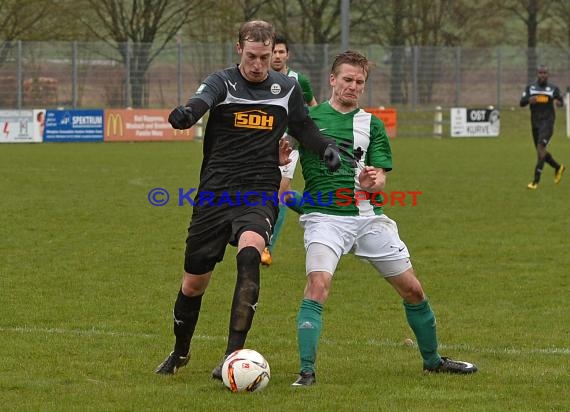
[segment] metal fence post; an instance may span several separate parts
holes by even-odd
[[[183,93],[182,92],[183,88],[182,67],[182,47],[180,38],[178,36],[177,41],[177,75],[178,79],[177,96],[177,100],[178,104],[182,104],[182,97]]]
[[[495,106],[500,110],[501,106],[501,80],[502,66],[502,62],[501,49],[497,47],[497,93],[496,102]]]
[[[367,86],[368,94],[368,99],[367,106],[372,106],[372,92],[373,88],[369,86],[368,88]],[[368,48],[367,54],[369,58],[372,58],[372,46],[370,45],[369,44],[367,50]]]
[[[456,81],[455,93],[454,104],[457,108],[460,104],[461,82],[461,48],[456,46],[455,51],[455,83]]]
[[[130,40],[125,43],[125,86],[124,107],[130,107],[130,83],[131,61],[130,57],[131,53]]]
[[[433,133],[434,137],[441,138],[443,135],[443,111],[441,106],[436,106],[435,111],[434,118]]]
[[[418,101],[418,93],[419,95],[418,86],[418,76],[419,54],[419,46],[413,46],[412,49],[412,106],[415,111]]]
[[[16,73],[17,80],[17,108],[21,111],[23,102],[22,95],[23,78],[22,67],[22,45],[21,40],[17,40],[17,75]]]
[[[565,102],[566,108],[566,137],[570,138],[570,87],[569,85],[566,89],[566,104]]]
[[[77,42],[73,40],[72,45],[72,106],[74,109],[77,108],[78,102],[78,76],[77,69],[78,71],[77,58]]]

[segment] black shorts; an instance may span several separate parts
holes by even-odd
[[[225,204],[219,205],[196,205],[194,208],[186,242],[184,270],[188,273],[195,274],[204,274],[214,269],[215,265],[223,259],[227,245],[237,246],[240,235],[246,231],[253,231],[263,237],[267,246],[271,237],[279,209],[272,202],[264,201],[260,198],[257,205],[252,205],[256,199],[251,199],[250,204],[237,206]]]
[[[533,141],[536,147],[538,144],[542,144],[545,146],[547,146],[553,134],[554,128],[553,124],[549,122],[543,122],[539,123],[532,126]]]

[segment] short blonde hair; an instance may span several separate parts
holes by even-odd
[[[244,23],[240,28],[238,35],[238,42],[241,48],[243,49],[246,41],[255,42],[261,42],[266,45],[271,45],[273,49],[275,42],[275,37],[276,35],[274,27],[268,22],[260,20],[255,20]]]

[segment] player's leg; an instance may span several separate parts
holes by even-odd
[[[236,350],[243,348],[249,331],[252,325],[258,302],[260,286],[260,266],[261,254],[264,248],[268,243],[271,236],[271,230],[277,214],[277,206],[272,204],[263,205],[252,207],[245,207],[239,212],[239,216],[232,221],[232,239],[229,243],[238,247],[238,252],[236,257],[237,275],[230,315],[227,346],[223,359],[212,371],[212,378],[222,380],[221,371],[223,362],[227,356]]]
[[[173,314],[175,342],[174,349],[162,363],[157,368],[155,372],[161,374],[175,374],[179,368],[184,366],[188,363],[190,356],[190,343],[195,330],[199,315],[201,306],[202,298],[211,277],[212,271],[202,275],[194,275],[185,272],[181,288],[179,291],[174,305]]]
[[[540,125],[542,126],[533,129],[533,138],[536,143],[537,162],[535,166],[534,175],[533,181],[527,185],[527,188],[534,190],[538,188],[547,155],[546,147],[552,135],[552,128],[545,125]]]
[[[552,137],[553,131],[553,124],[552,127],[546,129],[545,134],[549,138],[543,139],[545,148],[544,161],[551,166],[554,170],[554,181],[556,184],[560,183],[563,174],[565,170],[565,166],[557,162],[549,151],[547,151],[547,145]]]
[[[394,288],[403,299],[403,303],[407,320],[410,327],[415,334],[419,349],[425,366],[429,368],[435,368],[440,364],[441,358],[438,352],[438,346],[435,316],[421,286],[420,282],[416,277],[408,259],[401,261],[377,262],[373,265],[378,269],[381,269],[385,278]],[[409,264],[409,267],[402,272],[400,271]],[[394,275],[393,271],[400,272]],[[386,276],[387,272],[391,276]]]
[[[212,378],[222,380],[222,368],[224,360],[233,352],[244,347],[248,332],[251,328],[258,302],[260,285],[260,264],[261,254],[266,242],[259,234],[249,231],[245,231],[240,237],[237,256],[236,255],[237,275],[231,307],[227,345],[225,353],[221,361],[212,371]]]
[[[426,297],[421,284],[415,275],[410,259],[408,249],[399,237],[396,222],[383,215],[369,219],[368,223],[359,230],[363,233],[357,240],[355,251],[355,255],[368,259],[376,269],[392,286],[402,298],[407,321],[416,338],[423,361],[425,371],[461,373],[471,373],[477,370],[475,366],[466,362],[454,361],[448,358],[442,358],[438,352],[438,346],[435,315]]]
[[[287,210],[286,206],[280,203],[278,216],[276,221],[270,243],[268,247],[269,255],[269,259],[271,259],[271,255],[278,240],[280,236],[285,220]],[[285,172],[282,171],[282,177],[278,194],[278,198],[281,199],[286,192],[291,191],[291,178],[285,175]],[[262,264],[267,265],[267,266],[271,264],[271,260],[263,259],[262,255]]]
[[[280,200],[281,198],[281,194],[287,194],[283,198],[285,205],[292,210],[299,214],[303,214],[303,209],[301,203],[302,198],[302,194],[292,189],[291,182],[293,178],[299,158],[299,150],[293,150],[290,155],[291,162],[288,166],[287,173],[283,175],[289,178],[287,187],[280,189]]]
[[[339,259],[334,250],[327,246],[319,243],[312,243],[307,247],[306,258],[307,281],[303,299],[300,305],[296,320],[297,326],[297,335],[300,363],[300,375],[292,386],[309,386],[316,383],[315,372],[315,365],[318,345],[322,328],[322,311],[329,294],[333,276]]]
[[[410,268],[400,274],[386,277],[385,278],[396,290],[404,300],[404,305],[407,321],[415,336],[423,359],[423,367],[425,372],[445,373],[468,374],[476,372],[478,367],[468,362],[454,360],[450,358],[440,356],[438,352],[438,345],[436,329],[436,320],[435,315],[412,268]],[[391,267],[395,262],[390,262]]]
[[[306,264],[307,282],[296,320],[300,363],[300,375],[292,386],[309,386],[315,383],[315,366],[318,342],[320,337],[322,326],[322,314],[323,306],[328,297],[334,272],[341,256],[350,250],[355,239],[350,229],[353,219],[334,216],[328,216],[316,214],[307,214],[300,217],[300,223],[304,230],[304,242],[306,246]]]
[[[299,157],[299,150],[293,150],[289,155],[290,163],[280,167],[282,177],[278,194],[278,197],[280,201],[279,208],[279,213],[273,230],[273,234],[269,245],[262,253],[261,263],[266,266],[272,265],[272,254],[279,238],[285,221],[287,208],[286,204],[281,203],[287,201],[293,192],[291,186],[291,182],[295,172]]]
[[[173,313],[173,329],[175,337],[174,349],[166,359],[157,367],[156,372],[160,374],[175,374],[180,367],[187,365],[190,355],[190,346],[200,312],[203,295],[208,285],[214,267],[223,257],[230,233],[230,226],[222,221],[211,212],[204,212],[200,217],[194,216],[188,232],[186,246],[184,267],[185,271],[181,286],[174,304]]]

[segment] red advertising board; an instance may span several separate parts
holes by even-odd
[[[161,141],[190,140],[194,139],[195,131],[194,127],[186,130],[176,130],[168,123],[169,109],[106,109],[104,112],[104,141]]]
[[[392,108],[365,108],[364,110],[374,115],[384,122],[387,134],[391,138],[396,137],[397,121],[397,116],[396,109]]]

